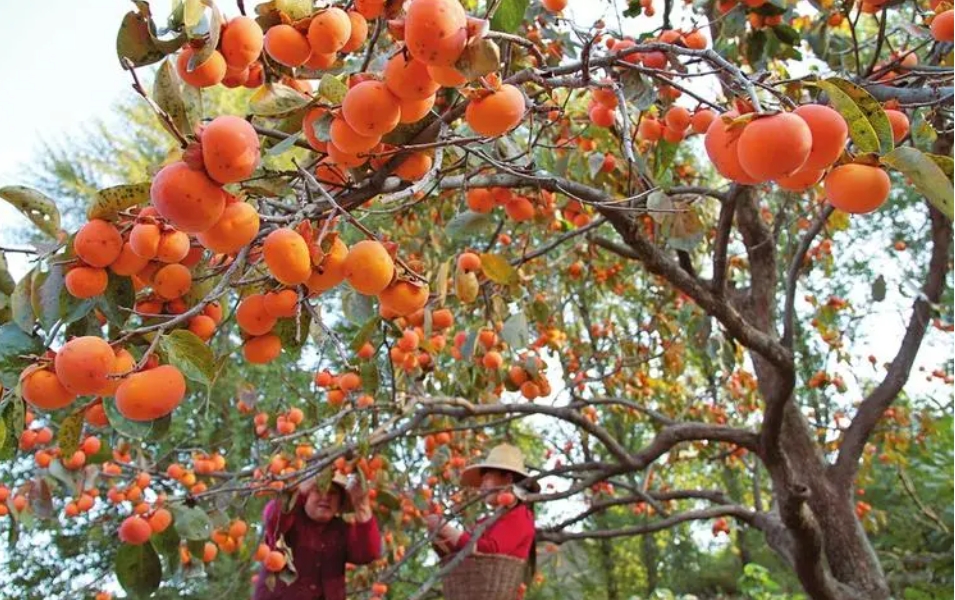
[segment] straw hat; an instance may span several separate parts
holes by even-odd
[[[522,452],[515,446],[508,444],[502,444],[492,448],[484,462],[473,464],[463,470],[461,476],[461,483],[466,486],[473,487],[479,487],[481,482],[481,469],[494,469],[507,471],[519,476],[517,483],[530,476],[526,469]],[[524,488],[532,492],[538,492],[541,488],[536,481],[523,484]]]

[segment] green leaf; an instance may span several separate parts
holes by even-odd
[[[356,335],[351,344],[351,349],[356,352],[366,343],[380,326],[381,318],[379,315],[375,315],[364,323]]]
[[[91,456],[87,456],[86,460],[86,464],[101,464],[113,460],[113,451],[110,445],[104,441],[102,441],[97,452]]]
[[[604,154],[600,152],[593,152],[588,155],[587,160],[590,179],[595,179],[602,169],[604,161]]]
[[[171,422],[171,414],[152,421],[140,422],[127,419],[116,408],[115,402],[107,399],[103,403],[104,410],[112,428],[122,435],[136,440],[159,439],[167,433]]]
[[[656,144],[654,154],[654,178],[658,180],[662,179],[667,172],[676,154],[678,148],[678,144],[674,144],[661,139]]]
[[[10,299],[13,322],[17,324],[23,331],[29,334],[32,333],[33,327],[36,320],[32,302],[32,279],[36,270],[30,270],[16,285]]]
[[[517,31],[523,21],[525,13],[529,4],[529,0],[502,0],[490,21],[491,28],[497,31],[501,31],[507,33],[513,33]]]
[[[516,269],[503,257],[499,255],[487,253],[480,254],[482,270],[489,279],[497,283],[504,285],[509,285],[518,281],[518,277]]]
[[[62,456],[69,457],[79,448],[81,435],[84,423],[85,415],[81,410],[68,416],[61,422],[56,438],[57,443],[60,448]]]
[[[362,295],[350,289],[346,289],[342,294],[342,307],[344,315],[349,321],[355,324],[362,324],[368,321],[372,316],[376,314],[371,297]]]
[[[362,387],[365,392],[373,395],[379,390],[380,382],[380,374],[377,364],[374,360],[364,361],[360,368],[360,374],[362,382]]]
[[[488,233],[493,230],[495,221],[490,214],[477,213],[469,210],[455,216],[449,221],[445,227],[446,234],[453,240],[458,240]]]
[[[67,292],[65,285],[65,266],[61,264],[54,264],[47,273],[39,272],[33,276],[31,299],[35,313],[44,329],[48,331],[59,321],[68,324],[81,319],[91,311],[94,303],[93,299],[77,299]]]
[[[880,302],[884,300],[886,296],[886,281],[883,275],[880,274],[875,280],[872,285],[871,293],[873,302]]]
[[[185,31],[190,40],[203,40],[203,45],[193,53],[188,62],[187,69],[190,72],[205,63],[216,50],[219,43],[219,38],[224,19],[216,4],[208,3],[210,10],[209,16],[203,19],[194,27],[187,26]]]
[[[303,132],[299,131],[290,135],[280,142],[271,147],[266,153],[267,156],[275,157],[283,154],[295,146],[296,142],[302,138]]]
[[[926,197],[928,201],[951,220],[953,219],[953,191],[952,182],[938,162],[921,151],[911,147],[900,147],[882,157],[881,162],[899,171],[910,179],[918,191]]]
[[[801,38],[799,33],[789,25],[781,24],[773,27],[773,32],[780,41],[790,46],[797,46],[800,42]]]
[[[23,186],[13,186],[0,187],[0,197],[15,207],[28,218],[43,232],[52,238],[56,238],[60,230],[60,215],[54,201],[39,191]]]
[[[6,323],[0,327],[0,381],[6,388],[13,388],[17,386],[20,374],[32,361],[26,358],[20,358],[24,355],[39,355],[44,349],[42,342],[38,337],[27,334],[17,325],[13,323]]]
[[[530,342],[530,338],[527,319],[523,311],[510,316],[504,323],[501,332],[501,337],[508,345],[513,350],[518,350],[526,347]]]
[[[163,61],[156,74],[153,86],[153,97],[158,106],[166,112],[179,132],[185,135],[193,133],[194,128],[182,93],[182,89],[179,77],[170,59]],[[160,118],[160,122],[171,134],[175,134],[167,125],[165,121]]]
[[[197,541],[206,541],[210,537],[213,527],[211,520],[205,512],[198,508],[179,505],[171,505],[170,508],[174,517],[174,525],[176,530],[183,539]]]
[[[939,167],[950,181],[955,181],[955,174],[952,173],[955,171],[955,163],[951,157],[944,156],[928,153],[924,154]]]
[[[13,293],[16,285],[16,282],[11,274],[10,274],[6,259],[6,256],[4,252],[0,251],[0,293],[9,295]]]
[[[167,358],[168,362],[179,369],[185,377],[194,381],[208,385],[212,383],[215,373],[215,361],[211,347],[189,330],[181,329],[172,332],[162,337],[159,343],[160,348]]]
[[[322,77],[319,83],[318,90],[319,95],[326,99],[329,103],[337,105],[341,104],[348,90],[347,86],[334,76],[330,74],[326,73]]]
[[[121,63],[124,58],[128,59],[137,67],[154,63],[164,58],[165,54],[155,43],[151,34],[152,23],[149,18],[135,11],[130,11],[124,17],[117,35],[116,44],[117,55]]]
[[[106,293],[95,300],[96,305],[110,323],[122,327],[129,318],[130,313],[121,309],[134,307],[135,295],[131,278],[117,275],[110,271]]]
[[[304,345],[308,338],[311,321],[311,316],[308,311],[302,310],[299,315],[299,324],[297,327],[295,318],[280,318],[273,331],[281,340],[283,348],[291,351],[301,349]]]
[[[757,30],[750,33],[746,40],[745,47],[746,57],[750,64],[755,65],[760,64],[764,54],[767,41],[767,36],[764,30]]]
[[[114,567],[118,582],[129,595],[135,597],[145,597],[150,595],[159,588],[162,578],[162,567],[159,557],[151,544],[132,545],[123,543],[116,552]]]
[[[261,117],[279,118],[291,115],[308,104],[310,100],[300,92],[283,84],[272,83],[261,86],[249,99],[249,108],[252,114]]]
[[[886,154],[894,148],[894,144],[891,126],[880,103],[865,90],[842,78],[833,77],[816,82],[816,85],[827,93],[833,106],[846,120],[850,136],[859,152]]]
[[[454,66],[467,80],[473,80],[499,70],[501,62],[501,55],[499,46],[490,39],[482,38],[467,45]]]
[[[94,197],[87,211],[87,219],[98,219],[111,220],[115,219],[120,211],[146,203],[150,200],[150,181],[141,183],[118,185],[98,191]]]
[[[170,571],[174,570],[178,566],[180,561],[179,554],[180,536],[175,527],[171,526],[159,533],[153,535],[150,539],[152,546],[161,557],[165,559],[166,564]]]

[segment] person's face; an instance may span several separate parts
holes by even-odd
[[[482,492],[487,492],[494,489],[504,487],[512,484],[514,479],[514,474],[506,471],[492,469],[483,469],[480,488]]]
[[[324,523],[328,522],[338,514],[342,504],[341,491],[337,485],[331,485],[328,490],[323,490],[316,486],[311,489],[306,499],[305,508],[306,514],[312,519],[320,523]]]

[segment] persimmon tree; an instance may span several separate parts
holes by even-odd
[[[952,135],[952,8],[947,2],[790,5],[764,1],[619,6],[629,21],[584,23],[562,17],[567,2],[360,1],[338,6],[278,0],[249,8],[185,0],[159,28],[144,1],[123,18],[117,38],[119,66],[167,133],[168,153],[156,157],[149,176],[95,191],[82,224],[64,231],[55,200],[30,187],[0,189],[50,240],[9,251],[32,254],[31,270],[17,281],[3,268],[0,373],[4,386],[0,441],[14,480],[0,489],[11,531],[34,520],[108,529],[121,542],[114,555],[117,581],[131,595],[152,595],[161,584],[223,560],[264,565],[271,583],[295,577],[288,548],[261,546],[253,524],[263,499],[290,498],[304,479],[336,470],[366,478],[386,532],[387,557],[353,574],[352,589],[369,597],[424,597],[455,563],[421,572],[428,546],[421,518],[431,512],[470,515],[478,502],[454,486],[456,473],[497,439],[514,440],[528,451],[544,490],[526,498],[542,507],[538,539],[547,548],[595,539],[612,559],[612,542],[704,521],[715,536],[742,529],[760,534],[812,598],[888,598],[892,591],[869,537],[871,505],[860,499],[875,456],[889,464],[931,433],[928,411],[902,393],[927,336],[951,341]],[[886,300],[890,281],[908,324],[863,371],[856,349],[879,322],[866,306]],[[233,90],[237,114],[210,113],[202,98],[221,86]],[[952,363],[948,352],[930,379],[950,396]],[[863,248],[864,259],[846,259],[850,245]],[[158,63],[149,86],[143,68]]]

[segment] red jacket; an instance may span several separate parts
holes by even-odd
[[[377,522],[374,516],[367,522],[350,524],[337,517],[327,523],[319,523],[308,517],[304,510],[304,497],[299,497],[297,504],[289,513],[282,513],[279,501],[274,499],[266,505],[263,515],[265,531],[265,541],[270,547],[274,547],[279,536],[283,535],[293,554],[293,563],[298,575],[296,580],[288,585],[277,580],[274,589],[270,591],[265,582],[269,574],[263,567],[258,576],[253,600],[346,600],[345,563],[368,564],[381,556],[381,539]]]
[[[519,504],[510,510],[483,532],[474,547],[474,552],[488,554],[501,554],[513,556],[524,560],[528,559],[532,547],[534,543],[535,529],[533,513],[527,505]],[[454,551],[461,551],[468,543],[472,537],[469,532],[463,532],[458,541]],[[486,520],[481,518],[478,524]]]

